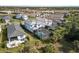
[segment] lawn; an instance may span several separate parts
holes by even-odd
[[[11,22],[11,23],[18,24],[19,24],[23,21],[22,20],[18,19],[13,19],[12,17]]]
[[[2,33],[0,33],[0,44],[2,40]]]
[[[30,20],[35,20],[37,18],[30,16],[29,17]]]
[[[26,44],[20,44],[18,47],[14,48],[6,48],[6,43],[8,39],[7,38],[7,29],[5,29],[7,28],[3,29],[2,36],[2,41],[1,39],[2,43],[1,45],[3,46],[0,46],[0,52],[3,52],[1,53],[6,52],[17,53],[21,51],[22,51],[22,49],[26,46],[30,46],[32,48],[36,49],[40,49],[40,48],[45,46],[46,45],[50,43],[46,43],[41,40],[38,38],[32,33],[31,33],[28,31],[24,29],[23,29],[26,35],[29,39],[30,40],[26,40],[28,41],[24,43]],[[18,24],[22,23],[23,21],[24,20],[18,19],[14,19],[12,15],[11,23]],[[34,17],[30,17],[31,20],[36,18],[34,18]],[[31,52],[32,52],[32,51],[31,50]]]

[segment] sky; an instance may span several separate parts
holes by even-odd
[[[0,0],[0,6],[79,6],[79,0]]]

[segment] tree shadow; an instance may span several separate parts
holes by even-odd
[[[69,53],[67,52],[70,52],[72,49],[75,53],[74,49],[74,46],[72,42],[76,41],[74,40],[79,40],[79,30],[75,28],[72,27],[69,32],[69,33],[64,35],[64,38],[59,42],[63,45],[61,49],[63,52]]]

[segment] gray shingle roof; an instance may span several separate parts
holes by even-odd
[[[43,39],[48,39],[51,32],[43,28],[41,28],[39,29],[34,33],[40,38]],[[40,32],[40,33],[39,34],[39,32]],[[38,33],[38,34],[37,35],[37,33]]]
[[[6,20],[10,20],[10,17],[8,16],[3,16],[2,20],[3,19]]]
[[[52,14],[48,16],[45,17],[48,19],[54,19],[52,20],[58,19],[62,19],[64,16],[64,14]]]
[[[18,25],[10,24],[12,25],[8,25],[7,30],[8,34],[7,32],[8,36],[8,38],[13,37],[15,37],[19,35],[24,35],[24,33],[21,27]]]
[[[35,32],[41,32],[45,34],[45,35],[49,35],[50,33],[50,31],[44,28],[40,28]]]

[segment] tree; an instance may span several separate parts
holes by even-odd
[[[26,53],[26,52],[29,53],[38,53],[39,52],[37,48],[35,48],[37,47],[33,45],[28,42],[27,41],[24,45],[23,50],[22,48],[21,52]]]
[[[66,19],[66,22],[64,26],[66,29],[68,33],[67,34],[65,37],[67,40],[72,41],[76,39],[79,39],[78,35],[79,37],[79,16],[77,14],[76,16],[74,12],[73,14]]]
[[[6,48],[6,40],[4,43],[3,41],[0,45],[1,48]]]
[[[63,39],[64,35],[65,34],[66,34],[65,28],[63,27],[58,27],[57,29],[53,31],[53,34],[52,39],[55,43],[56,42],[61,39]]]
[[[55,48],[55,46],[51,43],[47,44],[46,45],[46,46],[41,48],[42,53],[53,53],[57,52],[57,48]]]
[[[76,39],[73,43],[74,50],[77,52],[79,52],[79,41],[77,40]]]
[[[39,53],[38,49],[34,46],[32,47],[30,47],[29,52],[32,53]]]
[[[42,48],[42,52],[45,53],[50,53],[54,52],[54,48],[52,44],[50,44],[52,43],[48,44],[44,47]]]

